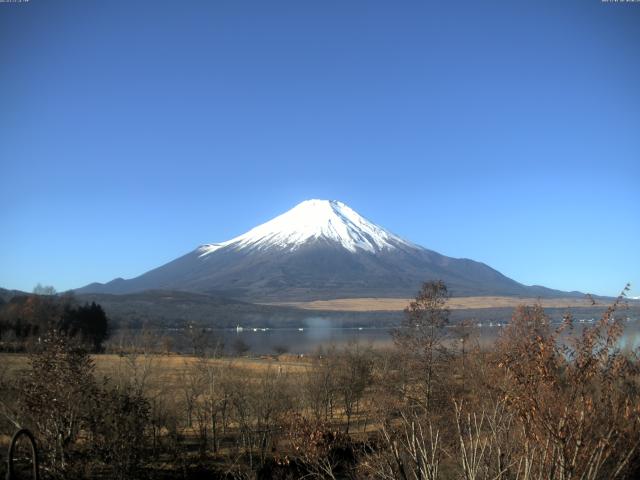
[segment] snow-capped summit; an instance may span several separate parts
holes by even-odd
[[[335,242],[351,252],[355,252],[359,249],[374,253],[385,249],[391,250],[403,245],[415,248],[415,246],[364,218],[344,203],[334,200],[323,200],[313,199],[301,202],[293,208],[269,221],[254,228],[244,234],[222,243],[204,245],[199,249],[201,256],[205,256],[221,248],[227,247],[235,249],[266,249],[275,247],[280,249],[295,250],[310,241],[322,239]]]
[[[348,206],[338,201],[307,200],[271,220],[227,241],[203,245],[174,260],[131,279],[119,279],[103,284],[94,283],[78,290],[79,293],[131,293],[149,290],[173,290],[200,293],[214,293],[252,301],[270,301],[370,297],[412,297],[425,280],[443,280],[454,295],[491,295],[556,296],[562,293],[535,286],[524,286],[482,263],[467,259],[451,258],[406,241],[361,216]]]

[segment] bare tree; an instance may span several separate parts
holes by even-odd
[[[44,337],[41,350],[30,355],[30,367],[25,378],[19,382],[22,415],[35,426],[37,434],[43,444],[43,450],[46,454],[45,465],[54,476],[65,478],[70,465],[69,457],[71,452],[77,445],[81,431],[90,426],[92,413],[98,400],[98,388],[93,378],[94,362],[85,351],[72,346],[67,338],[53,329]]]
[[[317,422],[318,421],[329,421],[333,415],[333,409],[336,401],[337,389],[336,383],[337,367],[337,352],[332,346],[326,354],[318,354],[313,357],[311,366],[306,373],[303,386],[308,405]]]
[[[438,377],[438,367],[443,361],[448,353],[443,341],[445,336],[444,327],[449,323],[449,311],[446,306],[449,295],[446,285],[440,281],[425,282],[416,297],[405,310],[405,317],[400,327],[392,331],[394,342],[399,349],[410,354],[417,364],[415,370],[422,385],[421,399],[416,399],[428,412],[431,408],[434,384]]]
[[[439,432],[433,428],[431,424],[423,425],[423,419],[416,416],[414,412],[408,411],[402,413],[398,421],[393,423],[385,422],[381,428],[381,442],[378,448],[367,454],[360,468],[374,478],[386,480],[436,480],[440,478],[440,464],[444,453],[441,444],[441,440]]]
[[[356,343],[349,345],[338,357],[338,366],[336,370],[336,388],[342,402],[343,411],[346,418],[345,432],[349,433],[352,419],[358,412],[359,403],[371,382],[372,362],[371,350],[362,348]]]
[[[56,289],[52,286],[43,285],[39,282],[33,289],[33,293],[37,295],[44,295],[51,296],[56,294],[57,293]]]

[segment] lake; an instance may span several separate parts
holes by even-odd
[[[207,335],[212,339],[221,340],[227,353],[233,353],[238,342],[245,344],[249,347],[249,353],[258,355],[271,354],[279,348],[294,354],[307,354],[315,351],[319,348],[327,348],[331,346],[342,347],[354,342],[365,346],[370,345],[377,348],[392,346],[390,328],[333,328],[329,322],[317,318],[308,322],[304,328],[262,328],[258,327],[231,329],[207,329]],[[499,335],[504,324],[487,322],[473,327],[471,342],[478,343],[484,348],[489,348]],[[188,354],[193,348],[187,329],[165,329],[153,331],[155,338],[170,337],[173,350]],[[624,350],[632,350],[640,348],[640,322],[638,318],[631,318],[626,324],[624,333],[619,343],[620,348]],[[113,346],[124,341],[134,342],[141,336],[140,331],[129,331],[125,332],[116,332],[110,341]],[[575,321],[574,334],[579,334],[584,326],[589,325],[589,318]],[[452,327],[447,329],[450,341],[454,341],[455,331]]]

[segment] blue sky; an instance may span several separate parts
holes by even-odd
[[[481,260],[522,283],[613,295],[631,280],[634,295],[640,295],[640,4],[603,3],[599,0],[499,1],[194,1],[118,1],[100,2],[32,0],[25,4],[0,3],[0,287],[30,290],[38,281],[63,290],[92,282],[135,276],[189,251],[201,243],[227,240],[309,198],[340,199],[368,218],[406,238],[447,255]]]

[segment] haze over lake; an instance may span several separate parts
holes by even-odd
[[[319,318],[313,318],[308,321],[308,326],[301,328],[243,328],[239,331],[235,329],[207,329],[211,339],[221,340],[226,353],[233,353],[235,343],[241,340],[249,347],[249,354],[258,355],[273,354],[279,347],[292,354],[307,354],[332,347],[341,348],[351,343],[378,348],[390,347],[393,342],[391,335],[391,327],[361,328],[334,328],[326,321]],[[470,329],[469,345],[479,345],[483,348],[490,348],[506,324],[498,322],[485,322]],[[640,348],[640,318],[632,317],[625,324],[625,330],[619,342],[620,348],[626,352]],[[169,336],[174,343],[174,349],[182,353],[191,353],[192,347],[184,329],[171,329],[169,330],[153,330],[157,336]],[[119,332],[114,333],[111,343],[117,345],[123,337],[134,338],[140,335],[141,331]],[[586,319],[576,319],[573,334],[579,334],[584,326],[593,325]],[[448,328],[448,335],[451,343],[456,341],[456,333],[453,328]],[[563,338],[568,338],[570,334],[563,334]]]

